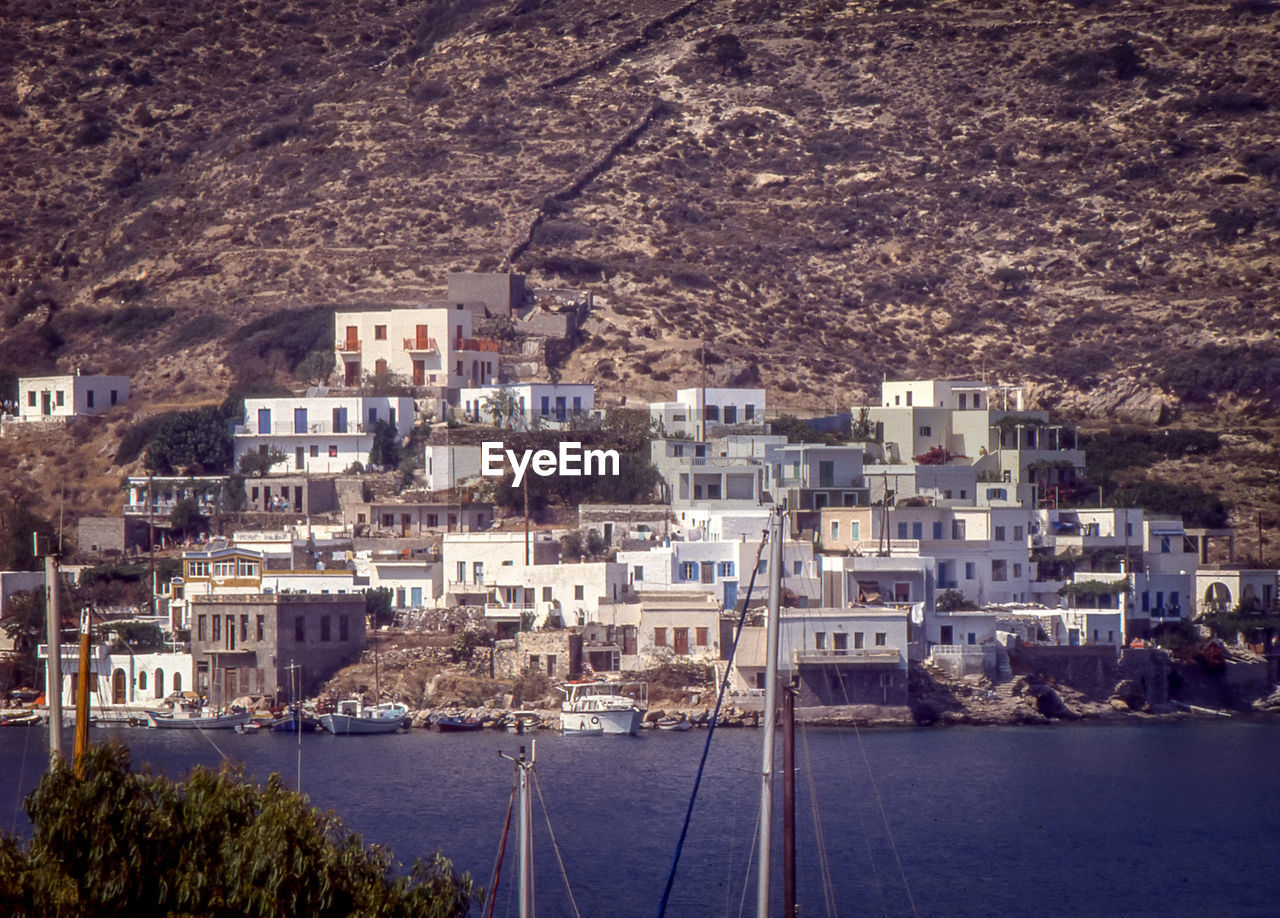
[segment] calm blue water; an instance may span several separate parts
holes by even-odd
[[[812,730],[798,734],[799,884],[802,915],[914,914],[937,916],[1276,915],[1280,876],[1273,868],[1280,844],[1280,723],[1234,721],[1152,725],[854,731]],[[706,733],[697,730],[682,734],[648,733],[637,738],[537,736],[538,785],[582,916],[654,916],[657,908]],[[439,849],[486,884],[512,788],[513,767],[497,755],[530,739],[491,732],[447,735],[415,730],[410,734],[358,737],[302,736],[301,787],[318,807],[334,810],[369,842],[388,843],[403,862]],[[668,912],[672,916],[735,915],[754,912],[754,864],[750,862],[759,799],[759,730],[718,730]],[[236,735],[112,728],[93,731],[95,743],[112,736],[130,745],[135,762],[176,777],[195,763],[216,765],[221,757],[213,743],[259,778],[277,770],[293,783],[298,778],[298,738],[280,734]],[[0,729],[0,827],[29,834],[20,799],[36,785],[47,758],[43,729]],[[538,911],[545,918],[572,914],[540,804],[534,799]],[[814,840],[822,832],[833,912],[829,912]],[[504,883],[496,914],[515,915],[515,901]],[[818,829],[812,818],[811,788],[821,804]]]

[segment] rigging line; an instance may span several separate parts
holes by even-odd
[[[570,904],[575,918],[582,918],[575,901],[561,854],[559,845],[557,841],[549,819],[549,814],[542,793],[539,780],[535,769],[531,768],[529,770],[533,777],[533,785],[538,795],[539,803],[541,804],[548,831],[569,899]]]
[[[919,913],[915,903],[896,842],[888,819],[886,810],[877,784],[856,717],[853,721],[854,733],[868,777],[897,866],[912,913],[918,918]],[[851,705],[846,684],[843,678],[838,678],[846,703]]]
[[[767,529],[761,540],[734,636],[732,646],[725,664],[725,673],[718,692],[715,710],[708,726],[708,731],[683,824],[663,893],[657,918],[664,917],[684,844],[687,836],[698,791],[723,702],[733,670],[737,647],[744,627],[750,599],[753,592],[762,554],[768,538]]]
[[[823,890],[824,902],[828,917],[833,918],[837,914],[835,902],[834,889],[826,847],[814,775],[814,771],[809,743],[807,726],[802,724],[801,734],[804,748],[806,777],[809,794],[810,808],[813,820],[818,853],[818,861]]]
[[[17,788],[22,788],[25,777],[25,770],[29,747],[31,730],[26,730],[24,737],[24,745]],[[15,798],[13,818],[10,833],[12,835],[16,834],[16,826],[19,810],[21,806],[23,798],[20,792]]]
[[[738,918],[743,918],[745,911],[752,873],[752,866],[754,862],[759,838],[762,812],[760,803],[757,801],[755,824],[745,870],[738,914]]]
[[[497,888],[507,840],[509,835],[510,822],[517,795],[518,785],[518,776],[512,789],[500,844],[490,877],[490,884],[484,914],[486,918],[492,918],[494,906],[496,902]]]

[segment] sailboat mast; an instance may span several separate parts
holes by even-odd
[[[774,507],[770,519],[770,590],[768,596],[765,689],[759,851],[758,857],[757,918],[768,918],[770,895],[770,861],[772,814],[772,781],[774,766],[775,717],[777,702],[777,663],[779,638],[782,560],[783,507],[779,504]]]
[[[54,768],[62,758],[62,692],[60,610],[59,590],[60,582],[57,555],[46,553],[45,560],[46,621],[48,654],[46,686],[46,698],[48,709],[50,766]]]
[[[793,675],[783,692],[782,718],[783,728],[783,796],[784,856],[784,917],[793,918],[797,915],[796,898],[795,741],[795,702],[798,689],[797,678]]]
[[[529,769],[532,765],[532,758],[525,764],[524,747],[520,747],[520,758],[517,762],[519,773],[519,805],[520,809],[519,832],[519,918],[534,918],[532,839],[532,809],[529,782]]]
[[[75,703],[76,717],[74,731],[73,766],[77,777],[83,777],[82,764],[88,745],[89,709],[89,684],[91,664],[90,659],[90,638],[91,630],[90,611],[87,607],[82,613],[80,635],[77,687]]]

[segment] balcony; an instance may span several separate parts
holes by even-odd
[[[268,430],[260,429],[260,425],[233,425],[232,430],[233,436],[301,436],[314,434],[321,435],[351,435],[372,433],[376,426],[363,422],[351,422],[341,425],[335,425],[331,422],[320,422],[308,424],[305,430],[297,430],[295,424],[289,420],[276,424],[272,424]]]
[[[427,337],[420,337],[416,338],[403,338],[403,350],[412,354],[426,354],[439,353],[439,349],[435,339]]]
[[[359,353],[361,350],[361,341],[357,339],[341,339],[336,341],[334,349],[340,353]]]
[[[457,349],[461,351],[501,353],[501,342],[493,339],[477,338],[468,338],[462,337],[457,339]]]
[[[836,664],[891,665],[895,666],[901,664],[901,652],[896,648],[877,647],[873,648],[840,649],[832,648],[794,650],[793,659],[797,665],[827,665]]]

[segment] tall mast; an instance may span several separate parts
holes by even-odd
[[[770,589],[768,597],[765,690],[759,850],[758,857],[757,918],[768,918],[770,897],[770,860],[772,815],[772,781],[774,766],[774,749],[777,682],[777,662],[779,637],[782,559],[783,509],[782,504],[775,504],[770,517]]]
[[[83,757],[88,746],[89,710],[89,682],[91,665],[90,656],[90,636],[91,630],[90,611],[87,606],[82,613],[79,640],[79,657],[76,699],[76,717],[74,731],[73,764],[77,777],[83,777],[82,768]]]
[[[48,704],[49,738],[49,748],[51,769],[62,759],[62,692],[60,610],[59,592],[60,578],[57,556],[51,553],[45,556],[46,623],[48,652],[46,687],[46,700]]]
[[[519,891],[518,895],[519,905],[518,910],[519,918],[534,918],[534,887],[532,845],[532,808],[530,788],[530,776],[536,756],[536,741],[530,743],[530,752],[526,761],[525,747],[520,745],[518,758],[498,752],[501,756],[513,762],[517,768],[519,818],[518,835]]]

